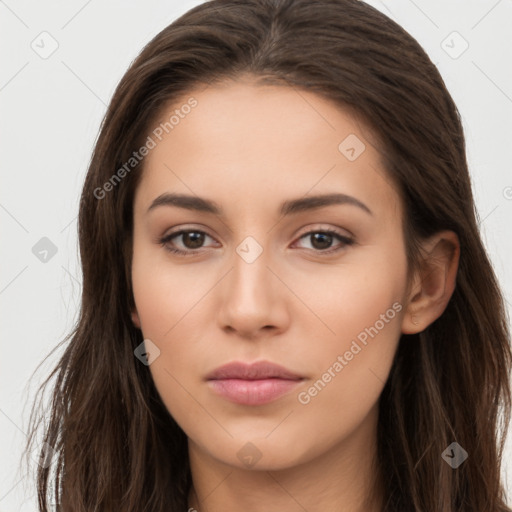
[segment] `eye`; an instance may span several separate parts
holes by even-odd
[[[172,253],[182,256],[191,256],[197,254],[203,247],[206,238],[214,239],[203,231],[194,229],[184,229],[168,234],[158,240],[159,244],[166,250]],[[341,250],[355,243],[353,239],[331,229],[325,230],[312,230],[302,235],[299,240],[310,238],[313,251],[322,254],[330,254]],[[332,242],[336,239],[340,242],[338,246],[331,248]],[[175,239],[181,241],[181,247],[176,247]]]
[[[214,239],[203,231],[193,229],[185,230],[184,229],[165,236],[159,240],[159,243],[167,250],[173,253],[185,256],[196,254],[198,249],[201,249],[205,239],[206,238]],[[176,247],[174,243],[170,244],[170,242],[175,239],[181,240],[182,248]]]
[[[312,250],[324,254],[329,254],[343,249],[347,246],[353,245],[354,241],[353,239],[336,231],[336,230],[329,229],[327,230],[316,230],[310,231],[301,236],[299,240],[307,239],[311,240]],[[340,243],[337,247],[331,248],[334,239],[338,239]]]

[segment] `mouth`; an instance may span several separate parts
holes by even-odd
[[[208,375],[206,379],[211,390],[218,395],[234,403],[242,405],[262,405],[273,401],[293,390],[305,378],[279,365],[265,361],[250,364],[235,362],[229,363],[217,369]]]

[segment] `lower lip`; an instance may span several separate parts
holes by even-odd
[[[291,380],[276,378],[268,378],[259,380],[225,379],[212,380],[208,381],[210,386],[214,392],[235,403],[243,405],[260,405],[268,403],[287,393],[297,386],[303,380]]]

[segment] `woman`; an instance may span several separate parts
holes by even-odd
[[[141,52],[119,84],[106,114],[88,171],[80,203],[79,234],[84,286],[80,317],[63,356],[45,385],[55,378],[50,418],[32,417],[32,432],[44,423],[45,448],[55,456],[38,469],[40,511],[53,499],[62,511],[274,510],[427,511],[508,511],[500,481],[501,437],[509,420],[511,351],[502,296],[479,234],[459,114],[435,66],[414,39],[384,15],[358,0],[214,0],[192,9],[156,36]]]

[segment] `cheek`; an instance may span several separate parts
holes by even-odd
[[[191,265],[171,265],[164,251],[147,250],[141,243],[141,248],[135,245],[132,266],[132,280],[134,297],[144,339],[149,339],[157,346],[160,352],[157,358],[150,364],[149,368],[156,387],[166,407],[180,425],[183,416],[194,423],[196,417],[204,416],[204,411],[195,400],[196,390],[191,388],[190,381],[196,386],[199,379],[199,368],[203,360],[211,360],[212,355],[208,350],[213,348],[205,334],[209,331],[203,327],[213,321],[203,307],[208,301],[203,301],[215,282],[209,270],[202,269],[203,276]],[[195,396],[188,393],[189,388]]]
[[[301,391],[297,400],[304,408],[306,421],[314,421],[328,414],[333,421],[331,430],[334,436],[335,429],[343,425],[347,428],[355,427],[378,400],[390,371],[401,334],[401,321],[405,307],[403,303],[407,269],[405,252],[397,251],[391,245],[378,250],[371,248],[358,254],[358,260],[335,272],[315,275],[315,279],[308,282],[308,303],[322,321],[323,325],[316,320],[316,325],[324,334],[309,353],[304,353],[315,376]],[[306,287],[299,293],[306,294]]]
[[[193,432],[197,425],[205,425],[205,410],[198,404],[202,397],[197,396],[198,367],[202,358],[211,358],[198,344],[199,340],[204,339],[204,331],[200,327],[202,323],[197,316],[201,309],[199,301],[206,290],[202,291],[193,286],[194,281],[185,276],[183,272],[166,272],[155,266],[151,269],[138,268],[134,264],[133,275],[134,294],[144,339],[150,339],[160,350],[159,355],[148,367],[158,392],[166,408],[183,430],[188,433]],[[212,423],[209,428],[216,428]],[[195,310],[194,305],[200,306]]]
[[[182,322],[187,323],[187,316],[206,290],[202,280],[197,278],[197,272],[189,266],[173,265],[169,260],[169,256],[164,249],[151,247],[142,242],[140,244],[135,241],[132,265],[132,281],[135,303],[141,323],[142,331],[145,337],[163,342],[168,339],[173,337],[175,327]]]
[[[400,328],[406,284],[407,268],[406,256],[398,239],[396,244],[392,243],[363,247],[336,266],[320,266],[312,273],[303,272],[293,280],[295,293],[302,298],[312,314],[297,316],[293,321],[299,323],[302,329],[312,333],[314,328],[322,335],[321,350],[315,354],[315,359],[327,362],[322,353],[329,357],[350,349],[352,340],[359,340],[362,344],[370,339],[383,340],[372,345],[375,352],[393,350],[395,341],[400,335]]]

